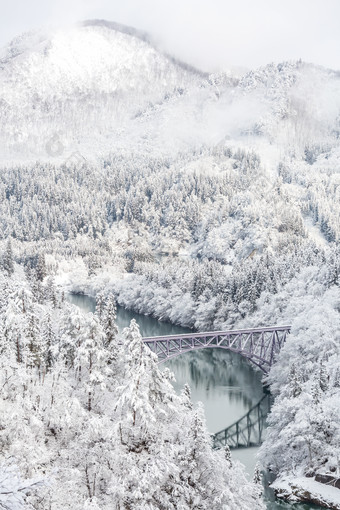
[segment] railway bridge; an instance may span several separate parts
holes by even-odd
[[[144,343],[157,355],[160,363],[164,362],[179,355],[190,351],[209,348],[219,348],[224,349],[238,353],[260,368],[266,374],[268,373],[287,337],[291,328],[290,326],[274,326],[268,327],[236,330],[204,332],[200,333],[195,332],[187,334],[143,338]]]
[[[195,332],[187,334],[143,338],[144,343],[157,355],[160,363],[186,352],[209,348],[220,348],[235,352],[246,358],[258,367],[266,374],[268,373],[282,347],[291,328],[290,326],[274,326],[261,328],[197,333]],[[227,445],[231,448],[258,446],[263,442],[266,420],[270,405],[270,395],[265,395],[258,403],[236,422],[221,431],[212,435],[213,448],[221,448]]]

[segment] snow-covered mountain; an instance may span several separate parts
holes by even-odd
[[[13,40],[0,54],[0,92],[1,154],[3,158],[54,158],[78,150],[87,155],[102,154],[118,147],[139,147],[145,150],[177,151],[188,147],[221,143],[227,139],[250,145],[260,145],[264,142],[281,147],[289,145],[304,147],[312,137],[331,143],[339,135],[340,87],[340,73],[299,62],[268,66],[245,74],[241,79],[225,73],[210,76],[189,66],[162,52],[147,35],[131,28],[103,21],[88,21],[72,28],[26,34]]]
[[[61,30],[47,36],[43,33],[27,34],[13,41],[3,53],[0,63],[1,124],[7,127],[2,134],[2,146],[9,139],[9,145],[18,150],[24,147],[37,154],[49,137],[58,132],[62,138],[77,141],[89,135],[96,137],[99,133],[104,139],[107,133],[119,133],[127,121],[140,115],[147,106],[169,100],[172,95],[179,95],[190,87],[198,86],[206,80],[203,74],[155,49],[149,41],[133,30],[104,22],[89,22],[67,30]]]

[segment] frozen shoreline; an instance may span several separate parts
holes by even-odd
[[[271,484],[278,498],[286,499],[291,502],[304,502],[316,504],[328,509],[335,510],[340,510],[340,491],[338,488],[318,482],[312,478],[302,477],[292,478],[294,477],[286,477],[277,480]]]

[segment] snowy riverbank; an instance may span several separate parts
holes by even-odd
[[[318,482],[315,479],[306,477],[290,478],[277,479],[271,486],[278,497],[293,502],[303,502],[312,503],[333,510],[340,510],[340,491],[338,488]]]

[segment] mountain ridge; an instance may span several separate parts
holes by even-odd
[[[201,70],[194,66],[186,62],[179,59],[167,52],[163,52],[154,41],[150,34],[148,32],[140,30],[128,25],[126,25],[112,21],[109,21],[101,19],[94,19],[92,20],[86,20],[78,24],[81,26],[103,26],[122,33],[136,37],[154,47],[158,51],[168,58],[170,61],[188,71],[195,73],[203,78],[207,78],[210,74]]]
[[[288,148],[296,145],[301,152],[316,137],[323,143],[333,143],[340,128],[340,74],[334,71],[300,61],[271,64],[247,72],[239,78],[227,73],[207,74],[161,51],[147,33],[118,23],[101,20],[85,20],[70,28],[51,31],[36,31],[17,37],[4,49],[0,64],[0,121],[3,128],[0,136],[1,158],[46,158],[46,143],[58,133],[63,145],[71,151],[80,150],[95,154],[104,154],[118,147],[140,146],[143,150],[176,151],[202,144],[214,145],[226,140],[257,147],[263,143]]]

